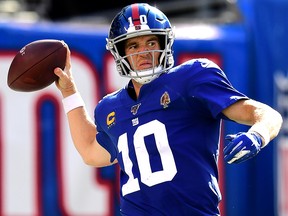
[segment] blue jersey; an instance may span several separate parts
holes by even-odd
[[[221,111],[241,99],[248,99],[245,95],[234,89],[221,69],[212,62],[205,59],[194,59],[174,68],[153,81],[142,86],[138,99],[133,99],[129,93],[131,84],[124,88],[103,98],[95,109],[95,120],[98,132],[97,137],[98,142],[110,152],[112,161],[117,158],[121,171],[120,175],[121,197],[121,211],[123,215],[135,216],[142,215],[185,215],[194,216],[219,215],[218,204],[221,199],[218,183],[217,163],[219,151],[219,139],[221,119],[225,118]]]

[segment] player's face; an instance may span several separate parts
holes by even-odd
[[[158,51],[152,52],[148,52],[146,51],[160,50],[160,45],[158,37],[154,35],[147,35],[145,36],[141,36],[129,39],[125,42],[125,55],[130,55],[128,58],[129,63],[133,71],[134,70],[141,70],[150,69],[154,66],[158,66],[159,62],[160,51],[159,53]]]

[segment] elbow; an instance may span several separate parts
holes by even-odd
[[[87,157],[83,155],[81,155],[82,159],[82,161],[83,161],[85,165],[92,166],[94,166],[92,159]]]
[[[277,112],[277,116],[278,128],[278,132],[277,135],[281,129],[281,128],[283,124],[283,118],[279,112]]]
[[[109,152],[105,149],[94,139],[92,142],[86,142],[85,144],[81,143],[75,146],[79,147],[77,149],[79,153],[82,158],[83,162],[87,165],[95,167],[101,167],[108,166],[112,164],[114,164],[109,160],[111,160],[111,156]]]
[[[94,160],[96,159],[88,156],[83,156],[82,154],[82,160],[84,163],[85,164],[89,166],[96,167],[94,168],[99,168],[103,167],[103,166],[99,160]]]
[[[110,165],[114,163],[111,163],[110,161],[110,157],[105,157],[102,155],[96,154],[98,155],[90,154],[89,153],[84,155],[82,154],[81,156],[83,161],[86,165],[91,166],[97,168],[105,167]]]
[[[276,137],[277,137],[282,127],[283,121],[283,119],[280,113],[276,111],[275,112],[275,113],[271,119],[270,124],[270,140],[272,140]]]

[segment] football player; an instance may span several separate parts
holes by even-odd
[[[206,59],[193,59],[175,67],[172,47],[174,39],[174,32],[168,19],[160,10],[147,4],[133,4],[124,8],[116,15],[111,24],[109,35],[107,39],[107,48],[114,56],[118,72],[122,76],[130,79],[126,87],[104,97],[97,105],[95,109],[95,121],[91,120],[85,109],[84,103],[78,91],[70,69],[70,52],[68,52],[66,68],[63,72],[60,68],[55,68],[55,74],[59,76],[57,85],[63,96],[63,104],[67,115],[74,144],[85,162],[90,165],[100,167],[118,163],[121,169],[120,181],[121,191],[121,214],[130,216],[145,215],[177,215],[210,216],[220,215],[218,205],[221,199],[218,183],[218,173],[217,164],[219,152],[219,141],[221,120],[228,120],[251,126],[250,130],[227,136],[229,143],[224,150],[225,160],[229,163],[239,163],[253,157],[277,135],[282,123],[282,118],[279,113],[267,105],[251,99],[233,87],[222,70],[214,63]]]

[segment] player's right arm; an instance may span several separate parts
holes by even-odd
[[[78,151],[82,158],[85,163],[92,166],[99,167],[107,166],[117,162],[116,160],[111,163],[110,160],[110,153],[97,142],[96,137],[97,130],[94,123],[88,114],[84,106],[79,106],[67,112],[67,115],[70,131],[74,145]],[[72,75],[71,68],[70,53],[69,48],[67,54],[66,65],[64,71],[59,68],[55,68],[54,72],[59,78],[56,83],[57,88],[59,89],[64,99],[74,95],[76,93],[78,93],[77,88]]]
[[[80,107],[70,111],[67,115],[70,130],[74,145],[80,154],[85,163],[97,167],[101,167],[111,165],[110,158],[110,153],[97,142],[96,137],[97,130],[95,125],[90,118],[87,113],[84,107]]]

